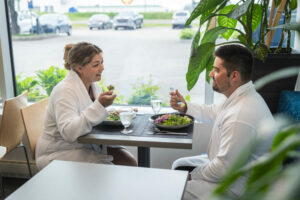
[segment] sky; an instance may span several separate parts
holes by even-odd
[[[133,0],[131,4],[132,5],[146,5],[144,4],[151,5],[160,5],[168,9],[169,10],[179,10],[183,9],[186,4],[191,4],[192,2],[192,0]],[[94,5],[98,4],[107,5],[122,5],[122,0],[85,0],[83,1],[77,0],[77,3],[81,5],[85,4],[88,5]]]

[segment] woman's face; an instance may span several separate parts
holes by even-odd
[[[94,82],[101,80],[101,75],[104,69],[102,53],[98,54],[96,54],[92,59],[90,63],[89,63],[83,67],[79,66],[76,67],[76,70],[82,80],[85,84],[85,85],[89,85]]]

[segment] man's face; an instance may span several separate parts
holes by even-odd
[[[212,71],[211,71],[209,75],[213,80],[213,90],[215,90],[215,91],[223,94],[226,96],[230,93],[231,89],[230,75],[228,78],[227,70],[223,65],[223,59],[216,57],[215,61],[214,62],[214,67]]]

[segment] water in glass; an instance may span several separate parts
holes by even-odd
[[[131,112],[121,112],[120,114],[120,118],[121,122],[125,128],[123,128],[125,129],[121,131],[121,133],[126,134],[130,133],[133,131],[128,129],[128,128],[130,125],[132,121],[133,117],[133,113]]]
[[[161,107],[162,101],[159,99],[154,99],[156,100],[151,100],[151,105],[154,112],[154,114],[158,114],[161,109]]]

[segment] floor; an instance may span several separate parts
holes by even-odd
[[[0,193],[0,200],[1,200],[7,197],[21,186],[29,179],[17,178],[13,178],[3,177],[4,193],[5,194],[4,197],[2,193]]]

